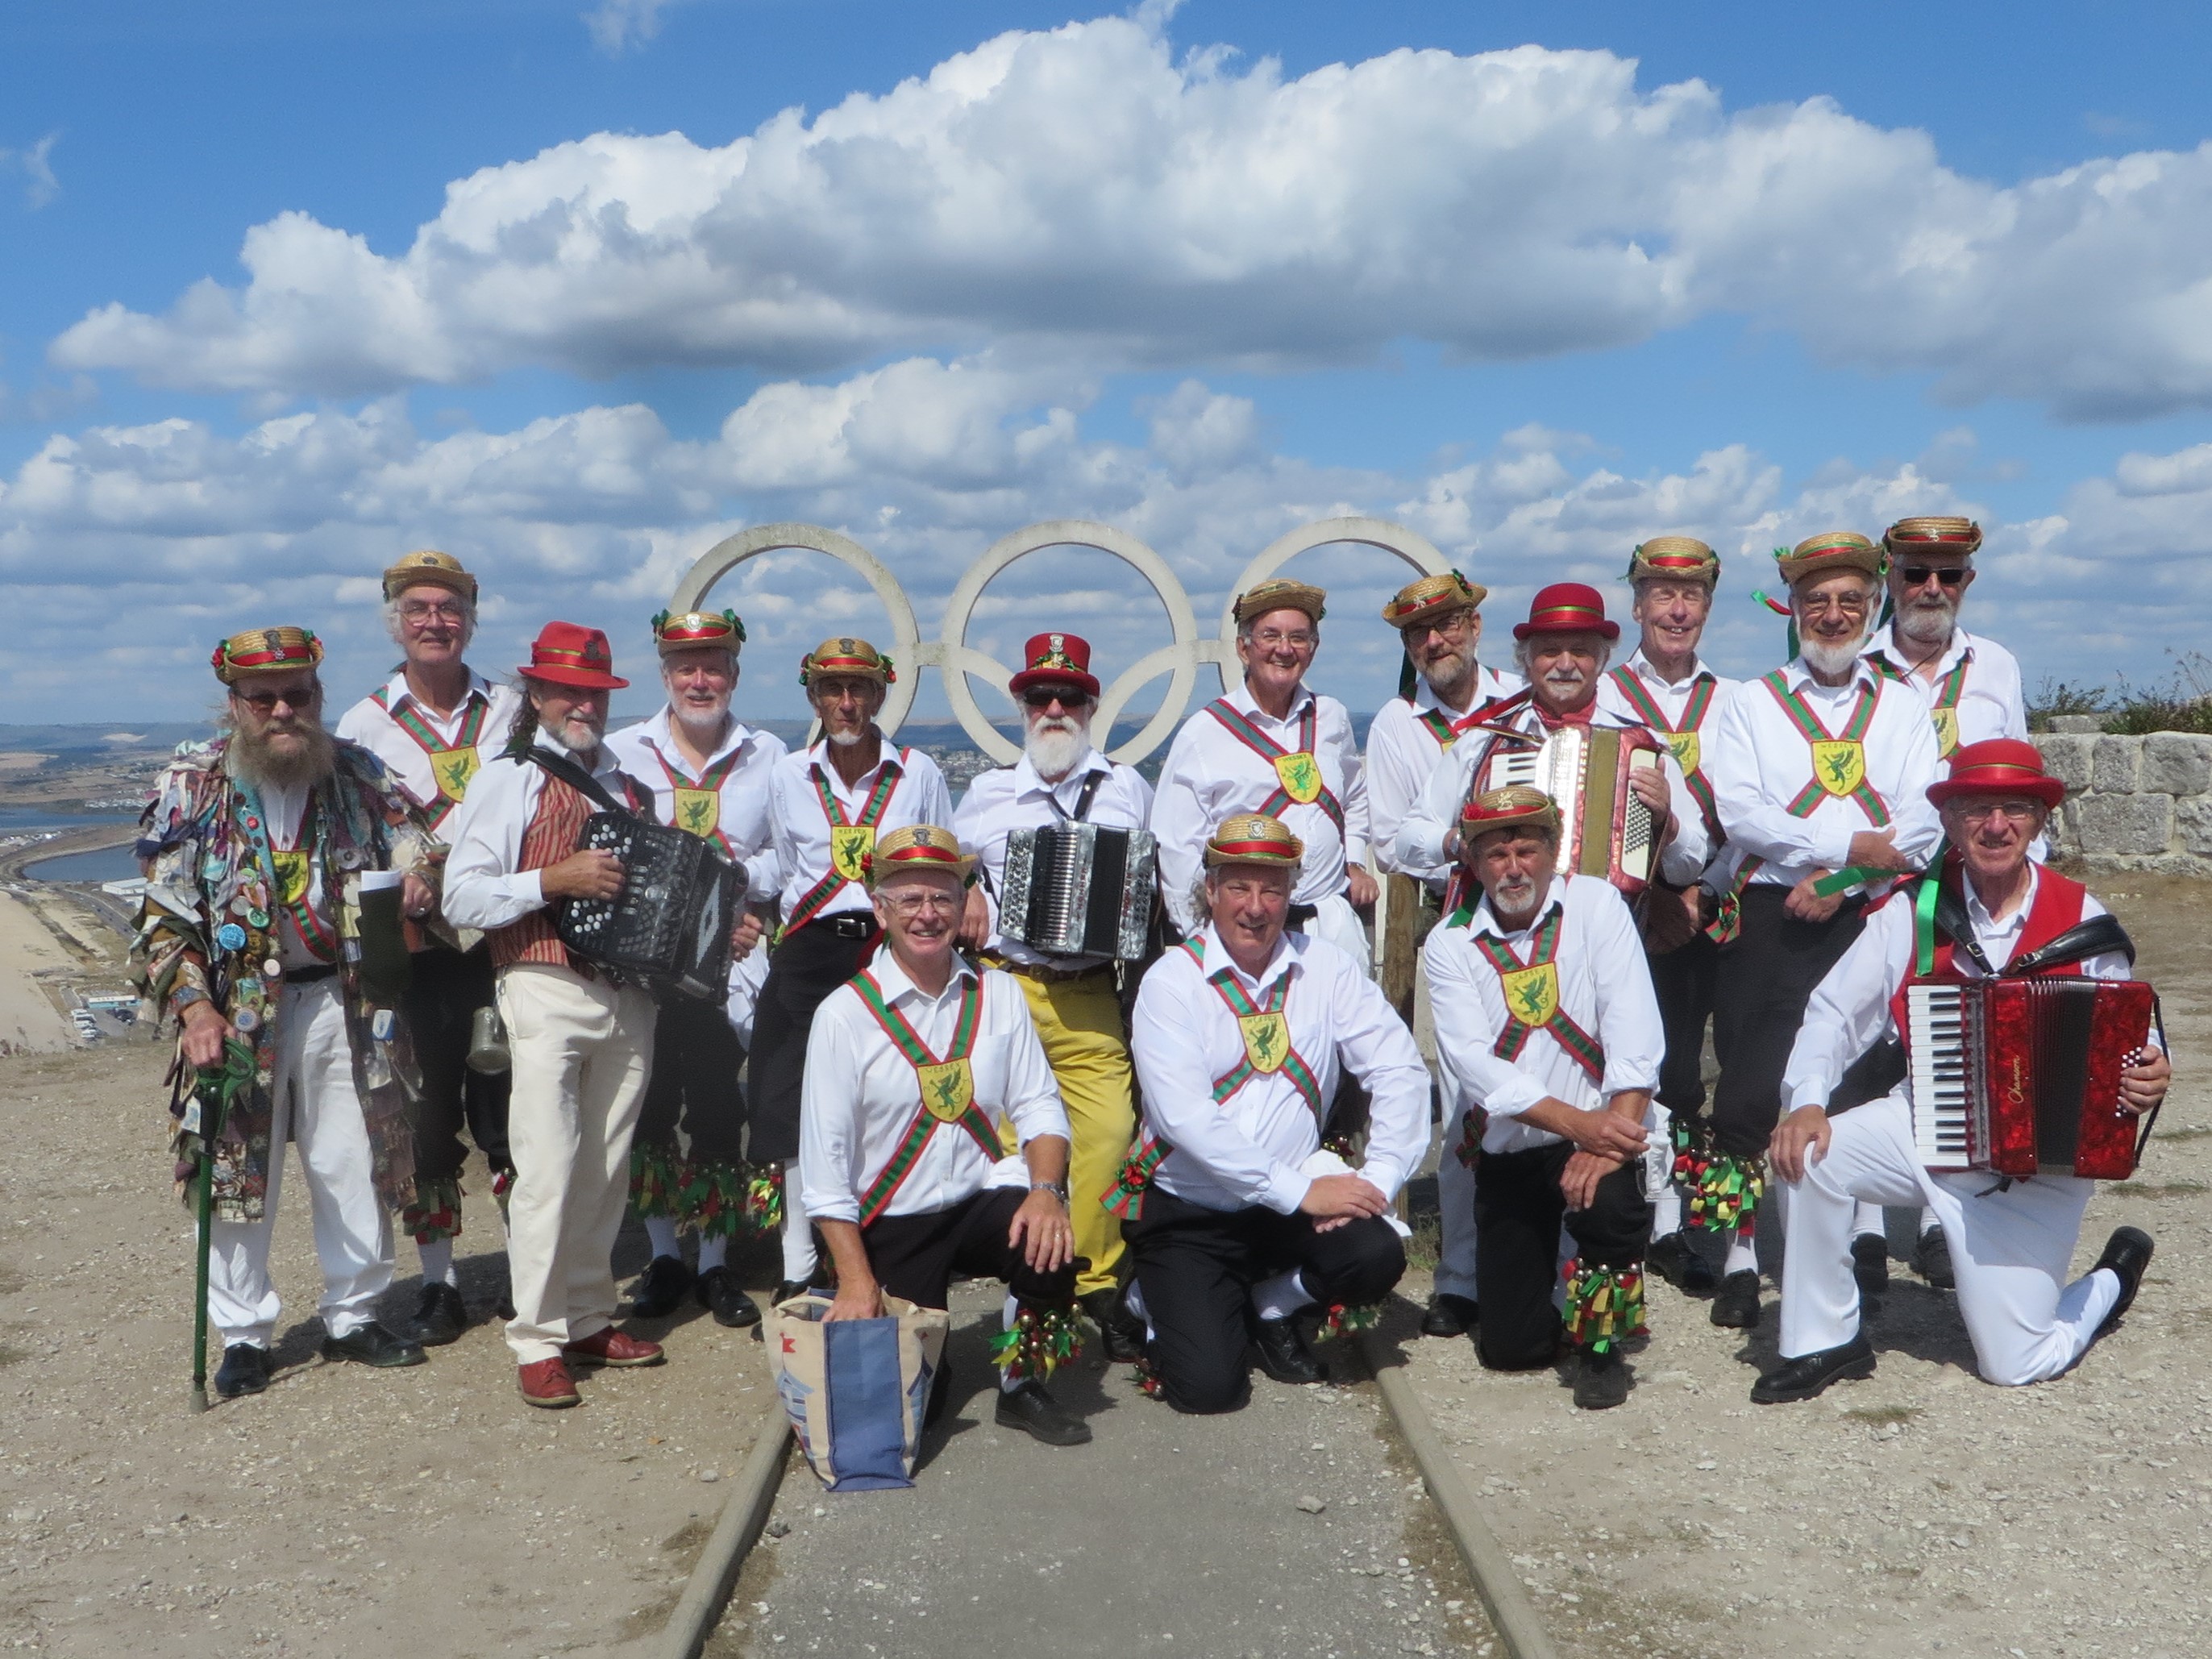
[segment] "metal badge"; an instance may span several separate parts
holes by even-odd
[[[233,1016],[233,1024],[240,1033],[250,1034],[258,1028],[261,1022],[259,1014],[251,1007],[239,1009]]]
[[[234,922],[226,922],[216,930],[216,941],[219,948],[225,951],[237,951],[244,949],[247,942],[247,935],[245,928]]]
[[[364,862],[363,855],[358,849],[350,846],[337,848],[335,860],[342,869],[350,871],[360,867]]]
[[[388,1042],[392,1038],[396,1027],[395,1012],[388,1008],[379,1008],[374,1012],[371,1024],[373,1037],[379,1042]]]
[[[266,928],[270,922],[269,912],[258,908],[252,908],[246,912],[246,919],[254,928]]]
[[[264,975],[270,980],[280,978],[283,971],[283,965],[277,958],[271,957],[264,963]]]

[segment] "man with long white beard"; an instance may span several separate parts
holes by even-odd
[[[281,1301],[267,1269],[288,1139],[298,1148],[323,1278],[324,1358],[388,1367],[422,1364],[422,1349],[377,1322],[374,1308],[393,1275],[392,1212],[415,1199],[414,1138],[399,1072],[405,1065],[404,1031],[392,1007],[374,1002],[357,951],[364,890],[392,885],[392,872],[422,864],[428,838],[417,812],[367,749],[331,738],[321,726],[320,643],[306,629],[282,626],[234,634],[215,650],[212,666],[228,692],[222,738],[181,754],[158,779],[136,849],[148,881],[134,956],[141,993],[176,1021],[186,1081],[170,1109],[180,1119],[191,1073],[251,1062],[216,1141],[208,1314],[226,1346],[215,1388],[226,1399],[264,1389]],[[419,914],[434,897],[422,878],[405,875],[402,906]],[[179,1153],[196,1152],[198,1137],[179,1128]]]
[[[1732,1237],[1710,1319],[1717,1326],[1747,1329],[1761,1317],[1754,1222],[1764,1188],[1764,1155],[1778,1113],[1784,1067],[1813,989],[1861,932],[1869,889],[1927,864],[1942,831],[1925,793],[1937,772],[1936,742],[1923,702],[1881,677],[1861,654],[1881,592],[1883,556],[1864,536],[1837,531],[1809,538],[1778,556],[1801,645],[1792,662],[1739,689],[1714,729],[1707,758],[1719,815],[1736,862],[1732,893],[1723,900],[1716,989],[1715,1047],[1722,1066],[1714,1092],[1710,1157],[1684,1173],[1695,1182],[1692,1221]]]
[[[1111,763],[1092,744],[1091,725],[1101,687],[1090,670],[1091,646],[1073,634],[1047,632],[1026,642],[1024,667],[1008,683],[1024,721],[1024,757],[1014,765],[981,772],[969,786],[952,822],[962,848],[979,858],[985,880],[969,891],[969,936],[985,942],[984,960],[1018,980],[1073,1127],[1068,1182],[1078,1266],[1077,1294],[1084,1310],[1101,1329],[1110,1358],[1133,1362],[1141,1352],[1142,1328],[1121,1306],[1120,1275],[1124,1251],[1119,1219],[1103,1208],[1134,1132],[1133,1081],[1114,961],[1105,957],[1048,955],[1000,931],[994,900],[1003,890],[1008,837],[1015,831],[1073,821],[1140,830],[1151,816],[1152,789],[1133,768]]]
[[[787,750],[781,739],[738,721],[729,711],[745,630],[735,611],[659,613],[652,623],[668,703],[659,714],[608,738],[607,747],[623,770],[652,791],[658,818],[711,842],[746,870],[749,915],[737,938],[724,1006],[672,997],[658,1009],[651,1073],[631,1152],[631,1200],[647,1232],[653,1255],[631,1299],[634,1315],[650,1319],[672,1313],[687,1291],[725,1327],[757,1324],[761,1312],[726,1266],[729,1243],[741,1230],[768,1231],[781,1222],[779,1171],[754,1171],[744,1158],[745,1102],[738,1079],[765,969],[765,953],[754,948],[780,888],[770,824],[770,776]],[[696,1275],[683,1261],[678,1231],[688,1223],[699,1237]]]

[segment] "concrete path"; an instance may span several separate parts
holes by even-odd
[[[1479,1603],[1390,1430],[1376,1388],[1340,1344],[1321,1349],[1352,1385],[1291,1389],[1255,1375],[1253,1404],[1226,1418],[1185,1418],[1137,1391],[1128,1366],[1106,1367],[1091,1357],[1054,1380],[1056,1395],[1089,1418],[1097,1437],[1087,1447],[1056,1450],[996,1427],[985,1336],[996,1324],[996,1286],[960,1285],[953,1292],[954,1410],[931,1433],[915,1490],[832,1496],[797,1462],[708,1651],[712,1656],[1052,1654],[1333,1656],[1497,1652]]]

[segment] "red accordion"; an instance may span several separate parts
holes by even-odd
[[[1653,878],[1659,848],[1653,814],[1629,787],[1632,775],[1639,769],[1662,770],[1665,750],[1644,729],[1566,725],[1541,736],[1504,732],[1475,784],[1475,793],[1516,784],[1530,786],[1551,797],[1561,814],[1557,872],[1604,877],[1629,898],[1640,894]]]
[[[2118,1180],[2133,1176],[2148,1127],[2119,1108],[2121,1074],[2143,1052],[2154,1019],[2155,997],[2148,983],[2067,975],[2033,975],[2014,978],[1911,981],[1904,987],[1916,1149],[1924,1166],[1934,1171],[1984,1170],[2017,1179],[2047,1174]]]

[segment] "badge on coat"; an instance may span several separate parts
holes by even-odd
[[[1662,733],[1685,777],[1697,773],[1701,763],[1701,746],[1699,732],[1695,730]]]
[[[1290,1047],[1285,1018],[1279,1011],[1239,1016],[1238,1023],[1248,1060],[1255,1072],[1269,1075],[1279,1070],[1287,1059]]]
[[[303,849],[272,850],[272,858],[278,884],[277,902],[289,908],[302,903],[307,896],[310,872],[310,850]]]
[[[1513,1018],[1534,1028],[1547,1024],[1558,1012],[1559,1003],[1559,986],[1556,963],[1548,962],[1501,974],[1502,988],[1508,1012]]]
[[[1811,744],[1816,781],[1830,794],[1842,799],[1851,795],[1864,782],[1864,752],[1863,744],[1856,739],[1814,740]]]
[[[1274,757],[1273,763],[1283,791],[1293,802],[1302,805],[1311,804],[1320,797],[1323,787],[1323,779],[1316,758],[1310,751],[1296,751]]]
[[[866,860],[872,854],[876,833],[872,826],[833,826],[830,829],[830,851],[832,867],[838,875],[847,881],[858,882],[865,879]]]
[[[923,1103],[929,1115],[938,1121],[949,1124],[959,1121],[974,1103],[972,1074],[969,1060],[964,1057],[937,1064],[916,1066]]]
[[[704,839],[712,836],[717,830],[719,822],[720,792],[711,789],[678,787],[674,792],[674,826]],[[833,829],[833,858],[835,836],[839,832]]]
[[[1960,745],[1957,710],[1951,708],[1938,708],[1930,711],[1939,745],[1939,757],[1948,760]]]
[[[476,745],[470,744],[443,750],[432,757],[434,775],[441,793],[449,800],[459,803],[481,765],[479,750]]]

